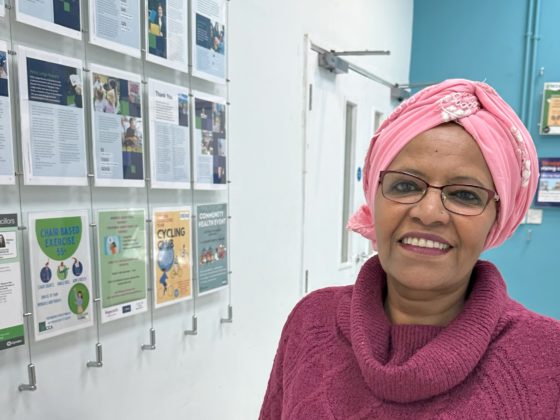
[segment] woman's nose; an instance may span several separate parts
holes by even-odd
[[[420,201],[412,205],[409,215],[418,220],[425,225],[430,225],[439,223],[444,224],[448,222],[450,218],[450,214],[443,204],[442,191],[436,188],[429,187]]]

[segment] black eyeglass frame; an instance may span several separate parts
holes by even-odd
[[[494,199],[497,204],[500,199],[499,195],[494,191],[477,185],[463,184],[460,183],[456,184],[449,184],[441,186],[435,186],[428,183],[428,182],[416,175],[401,171],[388,170],[384,171],[380,171],[379,183],[383,197],[390,201],[402,204],[415,204],[421,201],[425,196],[429,188],[439,189],[441,193],[440,195],[442,204],[446,210],[452,213],[465,216],[476,216],[482,214],[490,202]],[[447,187],[453,187],[456,186],[461,186],[482,189],[488,193],[488,197],[486,202],[479,213],[475,214],[467,214],[461,213],[451,210],[446,206],[445,201],[447,198],[443,190]],[[390,174],[391,173],[409,176],[418,180],[427,185],[422,194],[417,201],[407,203],[403,203],[394,199],[387,197],[383,189],[383,180],[386,174]]]

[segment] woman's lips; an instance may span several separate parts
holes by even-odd
[[[444,255],[450,251],[453,248],[448,241],[438,235],[422,232],[410,232],[402,236],[402,237],[398,242],[404,249],[421,254],[435,256],[440,255]]]

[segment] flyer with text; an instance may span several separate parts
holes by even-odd
[[[538,188],[535,205],[545,207],[560,207],[560,158],[539,158],[539,167],[540,175]]]
[[[196,189],[205,189],[218,190],[227,188],[227,164],[226,105],[225,99],[199,92],[194,92],[194,129],[193,133],[194,151],[193,161],[194,175],[194,185]]]
[[[0,351],[24,344],[23,306],[22,305],[22,283],[18,242],[18,217],[16,213],[10,214],[0,214]]]
[[[182,208],[166,208],[154,209],[153,218],[153,245],[154,267],[154,282],[153,286],[156,308],[187,300],[192,297],[191,220],[191,211],[189,207]]]
[[[102,322],[106,322],[137,314],[147,310],[147,273],[145,213],[144,209],[123,209],[121,210],[98,210],[98,246],[99,276],[101,288],[102,306]]]
[[[16,0],[16,19],[21,22],[76,39],[81,40],[80,0]],[[4,8],[4,1],[2,1],[2,11]]]
[[[542,98],[541,120],[540,125],[540,135],[560,135],[560,83],[548,82],[550,83],[544,83],[544,88]]]
[[[0,184],[15,184],[14,165],[13,137],[12,126],[11,103],[9,95],[8,58],[6,42],[0,40]]]
[[[94,169],[96,186],[121,187],[144,187],[144,150],[142,106],[142,87],[140,75],[91,64],[92,79],[91,90],[93,100],[91,118],[92,118]]]
[[[151,78],[148,83],[149,95],[149,107],[150,153],[151,184],[152,188],[162,188],[185,189],[190,188],[190,162],[189,97],[188,90],[189,89],[155,80]]]
[[[146,59],[153,62],[179,70],[179,71],[188,72],[188,1],[164,0],[148,0],[147,4],[146,23]]]
[[[31,185],[88,185],[84,111],[82,95],[82,61],[21,46],[18,51],[19,61],[19,93],[21,116],[21,129],[24,182]]]
[[[197,245],[196,250],[197,254],[196,257],[198,285],[198,295],[201,295],[216,291],[228,285],[228,255],[227,220],[228,216],[226,203],[218,203],[220,204],[198,205],[197,208],[196,218],[197,228],[196,241]]]
[[[111,50],[136,57],[141,57],[141,13],[140,8],[141,2],[137,0],[100,0],[96,1],[89,1],[89,18],[90,40],[91,43]]]
[[[34,213],[29,213],[29,234],[30,272],[33,301],[33,311],[35,340],[41,340],[93,325],[93,300],[92,275],[89,230],[89,216],[86,210]]]
[[[193,61],[193,75],[218,83],[226,83],[226,0],[192,0],[192,30],[191,37],[193,45],[192,47]]]

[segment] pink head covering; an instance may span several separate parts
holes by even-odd
[[[372,138],[365,160],[363,184],[366,202],[349,220],[348,228],[357,232],[371,240],[375,249],[377,249],[375,228],[373,216],[374,201],[378,185],[380,171],[385,170],[408,142],[421,133],[446,122],[454,121],[461,125],[476,141],[490,170],[497,192],[500,198],[498,216],[486,240],[485,249],[497,246],[510,237],[520,223],[531,203],[538,183],[538,164],[536,150],[530,134],[509,105],[488,84],[461,79],[451,79],[422,90],[397,107],[387,120],[382,124]]]

